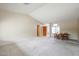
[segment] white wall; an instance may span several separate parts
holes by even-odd
[[[34,20],[31,16],[19,14],[18,13],[14,13],[5,11],[0,11],[0,19],[1,17],[0,22],[0,38],[5,39],[13,38],[18,37],[24,36],[28,37],[32,37],[36,36],[35,30],[36,31],[35,27],[36,23],[40,23],[39,22]]]
[[[77,21],[77,28],[78,30],[77,29],[78,33],[78,40],[79,38],[79,18]]]

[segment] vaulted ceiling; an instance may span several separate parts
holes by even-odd
[[[39,20],[40,21],[47,23],[49,23],[62,20],[71,20],[75,18],[78,18],[79,16],[79,4],[46,4],[46,5],[42,7],[31,13],[31,14],[34,18]]]
[[[34,11],[44,5],[45,4],[39,3],[0,3],[0,9],[6,10],[11,12],[15,12],[24,14],[28,14]]]
[[[11,4],[13,3],[7,4],[8,3],[4,4],[0,4],[0,9],[3,9],[8,11],[20,13],[24,14],[28,14],[37,20],[41,21],[39,22],[48,23],[52,23],[53,22],[63,20],[61,21],[65,20],[69,20],[76,19],[79,17],[79,4],[77,3],[31,3],[27,4],[21,3],[15,3]]]

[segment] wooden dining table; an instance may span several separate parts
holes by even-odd
[[[57,33],[56,35],[55,33],[55,38],[63,40],[68,40],[69,38],[69,34],[67,33]]]

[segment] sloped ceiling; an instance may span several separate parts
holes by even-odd
[[[63,20],[61,21],[65,20],[69,20],[76,19],[79,17],[79,4],[77,4],[71,3],[73,4],[69,3],[71,4],[66,3],[60,4],[62,3],[49,3],[51,4],[46,4],[46,5],[40,8],[35,11],[34,11],[31,13],[30,14],[31,16],[40,21],[44,23],[52,23],[53,22]]]
[[[5,10],[12,12],[15,12],[24,14],[28,14],[39,8],[45,4],[39,3],[41,4],[37,3],[0,3],[0,9]]]
[[[31,3],[27,4],[21,3],[12,3],[14,4],[10,3],[10,4],[7,3],[3,4],[5,3],[0,3],[0,9],[9,11],[14,12],[25,14],[28,14],[37,20],[43,23],[51,23],[56,21],[60,21],[61,19],[61,21],[66,20],[70,20],[77,19],[79,16],[79,4],[77,3]]]

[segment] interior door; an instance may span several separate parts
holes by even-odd
[[[40,25],[37,25],[37,36],[40,36]]]
[[[45,26],[43,26],[43,36],[47,36],[47,27]]]

